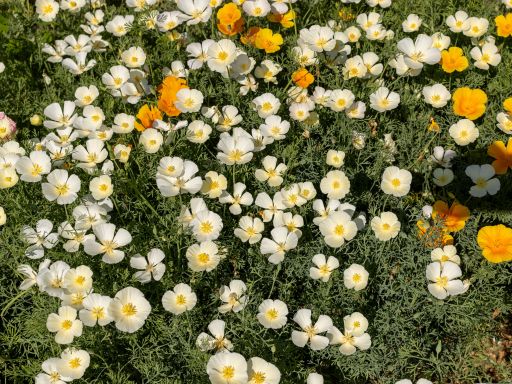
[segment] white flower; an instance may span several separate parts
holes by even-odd
[[[113,321],[113,319],[109,311],[109,307],[112,300],[110,297],[101,295],[96,293],[91,293],[84,298],[82,303],[83,307],[79,312],[79,317],[83,324],[87,326],[92,327],[96,325],[104,326],[108,324]]]
[[[0,226],[2,226],[6,224],[7,218],[4,208],[0,206]]]
[[[452,262],[460,266],[460,258],[457,254],[457,250],[455,246],[451,245],[447,245],[442,248],[437,248],[431,251],[431,260],[434,262],[440,262],[442,266],[446,262]]]
[[[139,138],[139,143],[143,146],[145,151],[150,154],[158,152],[163,143],[163,137],[161,133],[157,130],[153,128],[149,128],[144,130],[141,134]]]
[[[498,49],[494,43],[486,43],[481,47],[476,47],[472,48],[470,52],[471,56],[475,61],[474,63],[475,67],[485,70],[489,70],[490,66],[497,66],[501,61],[501,56],[498,52]]]
[[[203,194],[207,194],[209,198],[219,198],[223,193],[227,187],[227,180],[225,176],[214,171],[210,171],[205,174],[205,179],[202,186],[201,191]]]
[[[433,42],[431,37],[424,34],[419,34],[414,42],[411,38],[404,38],[397,43],[397,47],[400,52],[404,54],[404,59],[405,63],[409,68],[421,70],[424,64],[435,64],[439,62],[441,58],[441,54],[439,49],[433,47]]]
[[[68,306],[59,307],[58,314],[51,313],[47,319],[46,326],[49,331],[55,333],[55,341],[59,344],[68,344],[72,342],[74,338],[81,336],[83,323],[80,320],[76,319],[77,315],[77,311],[73,308]]]
[[[292,342],[297,346],[303,348],[309,341],[311,349],[316,351],[324,349],[329,345],[329,338],[319,335],[329,330],[333,325],[332,320],[329,316],[323,315],[319,315],[317,322],[313,325],[311,318],[311,309],[299,309],[296,313],[293,319],[300,327],[302,331],[293,330],[292,335]]]
[[[281,140],[285,139],[290,127],[290,123],[287,121],[276,115],[272,115],[265,118],[265,123],[260,125],[260,129],[262,134],[274,140]]]
[[[357,291],[361,290],[367,287],[369,274],[363,266],[358,264],[351,264],[348,268],[344,270],[343,276],[344,280],[344,284],[347,289],[353,289]]]
[[[0,167],[0,189],[4,189],[14,187],[12,186],[16,185],[19,180],[19,178],[14,168],[15,167],[5,168]]]
[[[268,260],[273,264],[277,264],[281,263],[284,259],[286,252],[296,248],[298,241],[298,236],[293,232],[289,232],[286,227],[281,227],[277,228],[274,228],[271,232],[272,239],[266,238],[262,239],[260,247],[260,251],[262,255],[269,255]]]
[[[52,249],[58,242],[58,233],[52,232],[53,228],[53,223],[46,219],[41,219],[36,224],[35,230],[32,228],[26,225],[22,228],[22,235],[25,241],[31,245],[25,250],[25,256],[31,259],[38,259],[44,257],[45,249]]]
[[[110,68],[110,73],[106,73],[102,75],[102,82],[110,91],[113,96],[117,97],[121,96],[120,88],[130,79],[130,74],[129,70],[125,67],[121,65],[117,65]]]
[[[21,176],[21,180],[28,182],[38,182],[42,180],[42,175],[48,174],[51,170],[51,160],[49,156],[43,151],[34,151],[30,153],[29,157],[22,157],[17,161],[15,166],[17,171]]]
[[[313,372],[308,375],[306,384],[324,384],[324,380],[323,376],[317,373]]]
[[[260,65],[255,68],[254,73],[255,77],[263,79],[265,83],[277,83],[276,75],[283,70],[281,65],[270,60],[267,59],[262,61]]]
[[[197,302],[197,297],[189,285],[183,283],[179,283],[174,287],[172,291],[166,291],[162,298],[162,304],[165,310],[177,315],[181,314],[194,308]]]
[[[36,12],[41,20],[45,22],[49,22],[53,21],[56,17],[60,7],[57,1],[51,0],[36,0],[35,4],[36,8]]]
[[[469,17],[467,13],[463,11],[459,10],[453,15],[448,16],[446,20],[446,23],[452,32],[457,33],[463,32],[467,30],[470,26],[468,19]]]
[[[108,156],[108,152],[103,141],[98,139],[90,139],[86,141],[86,146],[80,145],[75,148],[72,153],[72,159],[79,161],[78,167],[84,169],[87,173],[91,174],[97,170],[97,166],[103,162]]]
[[[43,194],[48,201],[56,201],[60,205],[65,205],[74,202],[78,196],[77,193],[80,189],[80,179],[75,175],[71,175],[69,176],[66,170],[57,169],[51,172],[47,177],[47,182],[42,184]]]
[[[44,373],[39,373],[35,378],[35,384],[64,384],[73,380],[72,378],[64,376],[59,372],[59,364],[61,359],[57,358],[51,358],[44,361],[41,365],[41,367]]]
[[[221,217],[214,212],[210,211],[202,211],[197,213],[196,217],[192,220],[190,224],[192,229],[193,234],[196,240],[202,242],[207,241],[214,240],[218,238],[223,227],[223,223]]]
[[[383,112],[394,109],[399,105],[400,101],[400,96],[398,93],[390,91],[387,87],[380,87],[374,93],[370,94],[370,106],[371,108],[380,112]]]
[[[343,111],[352,105],[355,99],[354,94],[349,90],[345,89],[341,90],[342,89],[336,89],[331,92],[330,95],[329,101],[327,102],[327,106],[336,112]]]
[[[463,119],[454,124],[449,128],[449,132],[450,136],[454,139],[455,143],[459,145],[464,146],[474,142],[479,136],[479,130],[471,120],[467,119]]]
[[[252,104],[253,108],[258,114],[262,118],[266,118],[272,115],[275,115],[279,109],[281,105],[281,103],[277,97],[270,93],[265,93],[253,99]]]
[[[160,249],[154,248],[149,251],[146,258],[138,254],[130,258],[130,266],[133,268],[141,270],[141,271],[135,273],[134,278],[138,281],[142,283],[148,283],[153,279],[158,282],[162,277],[164,273],[166,268],[164,263],[162,263],[163,259],[165,258],[165,254]]]
[[[81,265],[76,268],[70,269],[66,272],[62,283],[62,287],[68,292],[74,293],[81,292],[89,292],[92,288],[92,278],[93,272],[89,267],[85,265]]]
[[[227,353],[220,353],[213,356],[208,361],[206,370],[212,384],[244,384],[248,382],[247,363],[244,357],[237,353],[225,352]]]
[[[58,364],[58,369],[60,373],[64,376],[69,377],[73,379],[80,379],[84,374],[85,370],[89,367],[90,361],[90,356],[88,352],[84,350],[80,350],[73,348],[67,348],[61,353],[60,360]]]
[[[207,64],[209,68],[213,71],[218,72],[222,74],[227,72],[229,66],[233,63],[236,58],[236,46],[231,40],[225,39],[210,44],[207,50]],[[184,3],[189,0],[183,0]]]
[[[370,348],[371,344],[371,338],[369,334],[365,332],[368,326],[368,321],[361,313],[356,312],[351,315],[344,317],[344,333],[341,333],[335,325],[328,331],[327,336],[331,345],[336,345],[341,344],[339,350],[344,355],[351,355],[355,353],[357,349],[366,350]]]
[[[336,40],[334,38],[334,33],[332,29],[328,27],[322,27],[318,25],[314,25],[307,29],[300,29],[300,38],[308,48],[315,52],[331,51],[335,48],[336,44]]]
[[[144,65],[146,59],[146,55],[143,49],[140,47],[133,46],[128,49],[122,52],[121,57],[123,62],[126,67],[131,68],[136,68],[140,67]]]
[[[428,265],[426,271],[426,278],[432,282],[428,285],[428,289],[431,294],[438,299],[442,300],[449,296],[454,296],[463,293],[467,291],[468,286],[465,286],[463,282],[457,278],[463,276],[460,267],[456,264],[450,261],[445,261],[442,266],[440,262],[434,262]]]
[[[281,185],[283,181],[282,174],[288,169],[284,163],[277,164],[278,159],[273,156],[266,156],[262,161],[263,169],[257,169],[255,172],[255,176],[258,181],[263,182],[267,182],[268,185],[274,187]]]
[[[178,194],[187,193],[196,194],[201,188],[203,183],[200,176],[194,176],[198,171],[198,167],[194,162],[187,160],[182,160],[183,165],[178,168],[180,172],[176,172],[170,173],[174,176],[169,176],[163,173],[157,172],[156,179],[158,188],[163,196],[170,197],[178,195]],[[161,161],[169,158],[163,158]]]
[[[75,105],[80,107],[84,107],[93,103],[95,99],[100,95],[98,89],[95,85],[91,85],[88,87],[83,86],[78,88],[75,92]]]
[[[111,179],[108,175],[101,175],[103,176],[96,177],[91,180],[89,185],[89,189],[94,199],[98,200],[102,200],[109,197],[113,192],[113,188],[112,184]]]
[[[212,9],[210,6],[210,0],[176,0],[177,7],[182,12],[178,15],[180,19],[187,21],[187,25],[192,25],[200,23],[206,23],[210,18],[212,13]]]
[[[258,310],[257,318],[260,324],[262,324],[265,328],[278,329],[282,328],[287,322],[288,309],[286,304],[280,300],[276,300],[266,299],[259,305]]]
[[[497,122],[497,127],[503,132],[509,135],[512,134],[512,114],[508,114],[503,112],[499,112],[501,113],[498,113],[496,118]]]
[[[290,212],[286,212],[278,211],[274,216],[273,224],[275,228],[282,227],[286,227],[288,231],[296,234],[299,239],[302,235],[300,228],[304,226],[304,221],[302,216],[298,214],[294,214]]]
[[[115,157],[118,160],[122,163],[126,163],[128,161],[131,151],[131,147],[123,145],[124,144],[116,144],[113,149]]]
[[[247,0],[243,2],[242,7],[244,11],[248,16],[259,17],[265,17],[270,12],[271,8],[270,3],[266,0]]]
[[[128,231],[122,228],[118,229],[116,234],[116,225],[109,223],[103,223],[93,227],[93,229],[96,239],[87,240],[84,244],[84,250],[86,254],[93,256],[100,254],[102,254],[102,261],[109,264],[114,264],[119,262],[123,259],[125,255],[124,251],[117,249],[128,244],[132,241],[132,237]]]
[[[64,280],[65,275],[70,268],[68,264],[64,262],[59,260],[50,265],[48,268],[41,269],[37,275],[36,281],[41,291],[45,291],[49,295],[53,297],[57,297],[62,298],[64,295],[64,291],[62,287]]]
[[[381,187],[384,193],[392,195],[396,197],[402,197],[408,194],[410,189],[410,185],[412,180],[412,174],[408,170],[400,169],[395,166],[391,166],[386,168],[382,176]]]
[[[371,221],[371,227],[374,232],[376,237],[381,241],[387,241],[391,239],[396,237],[400,231],[401,225],[399,221],[397,216],[392,212],[382,212],[380,216],[374,217]]]
[[[113,126],[112,126],[114,133],[121,134],[125,134],[129,133],[134,130],[135,117],[131,115],[128,115],[124,113],[120,113],[115,116]]]
[[[142,292],[136,288],[131,287],[127,287],[117,292],[109,306],[109,310],[115,322],[116,328],[121,331],[131,333],[135,332],[143,326],[147,317],[151,311],[151,305],[145,298]]]
[[[487,18],[470,17],[466,21],[468,25],[467,29],[463,30],[463,34],[466,36],[476,38],[483,36],[488,30],[489,22]]]
[[[321,191],[326,194],[329,199],[335,199],[337,200],[342,199],[349,193],[350,189],[350,180],[346,176],[344,172],[336,170],[337,171],[329,171],[325,177],[321,180],[320,187]]]
[[[233,345],[225,336],[225,329],[226,323],[221,320],[214,320],[209,323],[208,329],[212,335],[203,332],[197,337],[196,342],[196,346],[202,351],[206,351],[215,349],[217,353],[218,352],[227,352],[233,349]]]
[[[328,281],[332,272],[339,267],[339,262],[337,258],[331,256],[326,260],[326,256],[322,254],[318,254],[313,257],[312,261],[317,267],[310,267],[310,277],[315,280],[320,280],[324,282]]]
[[[433,153],[431,156],[431,160],[438,164],[439,165],[445,168],[450,168],[451,166],[451,160],[456,157],[456,152],[452,150],[446,150],[442,147],[441,146],[437,146],[433,148]]]
[[[217,148],[220,152],[217,153],[217,158],[222,164],[231,165],[248,163],[253,157],[254,144],[250,135],[240,127],[237,127],[233,129],[232,135],[226,132],[221,133]]]
[[[105,27],[105,30],[110,33],[117,37],[125,36],[128,31],[133,23],[134,19],[134,15],[128,15],[124,16],[120,15],[115,15],[113,19],[108,22]]]
[[[217,123],[216,127],[220,132],[229,131],[233,127],[237,125],[242,122],[243,118],[236,107],[231,105],[227,105],[222,107],[222,109],[219,114]]]
[[[441,187],[445,186],[449,184],[453,181],[454,177],[454,173],[450,169],[440,168],[436,168],[433,173],[433,180],[435,184]]]
[[[195,42],[187,45],[186,50],[190,58],[187,62],[187,64],[191,70],[201,69],[206,62],[207,62],[208,58],[207,52],[209,47],[214,41],[210,39],[206,39],[200,43],[199,42]]]
[[[257,195],[255,202],[256,206],[264,209],[260,214],[264,222],[269,222],[278,211],[286,209],[286,207],[283,202],[283,198],[280,192],[276,193],[272,199],[266,192],[262,192]]]
[[[406,20],[402,23],[402,27],[404,32],[413,32],[418,31],[422,23],[421,19],[418,15],[414,14],[409,14]]]
[[[500,182],[497,178],[493,178],[495,175],[495,171],[491,164],[485,164],[483,165],[471,165],[465,168],[465,172],[467,176],[471,178],[471,179],[475,185],[471,187],[469,192],[472,196],[481,198],[487,195],[495,195],[499,191],[501,186]]]
[[[425,86],[422,91],[424,98],[425,102],[431,105],[435,108],[440,108],[444,107],[451,98],[451,95],[447,88],[441,84],[437,83],[431,86]]]
[[[219,249],[215,243],[211,241],[205,241],[198,244],[194,244],[189,247],[186,252],[186,256],[188,260],[188,266],[191,270],[195,272],[199,272],[204,271],[209,272],[216,268],[220,261]]]
[[[439,49],[441,51],[447,49],[450,45],[451,40],[450,37],[443,34],[439,32],[436,32],[431,36],[433,41],[432,47]]]
[[[175,106],[179,111],[184,112],[198,112],[201,108],[203,101],[203,94],[199,91],[195,89],[183,88],[176,93],[176,97]]]
[[[257,218],[253,218],[249,216],[245,216],[240,219],[239,223],[239,227],[235,228],[234,232],[235,236],[239,238],[243,242],[249,242],[249,244],[254,244],[260,241],[262,236],[261,233],[264,229],[264,225],[261,219]]]
[[[332,213],[322,221],[319,224],[319,228],[327,245],[334,248],[340,248],[345,242],[354,238],[357,232],[357,226],[355,222],[351,220],[351,216],[345,212],[336,211]]]
[[[74,208],[73,212],[73,216],[75,220],[75,229],[88,231],[87,230],[95,226],[106,222],[109,218],[106,208],[96,204],[91,204],[87,203],[84,205],[80,205]]]
[[[230,213],[234,215],[238,215],[242,213],[241,205],[248,206],[252,205],[253,201],[252,195],[248,192],[244,192],[246,188],[246,185],[242,183],[236,183],[234,187],[233,196],[224,190],[222,194],[219,198],[219,202],[225,204],[230,204],[229,209]]]
[[[221,313],[226,313],[230,311],[239,312],[244,309],[247,304],[247,296],[245,296],[245,292],[248,290],[244,282],[240,280],[232,280],[228,286],[222,286],[219,291],[220,299],[224,304],[218,307],[218,311]]]
[[[195,143],[202,143],[206,142],[209,138],[212,131],[211,126],[207,124],[200,120],[193,120],[187,127],[187,138],[190,142]]]
[[[64,101],[64,109],[58,103],[54,103],[47,106],[44,110],[44,115],[50,120],[46,120],[42,123],[46,128],[50,129],[63,128],[68,127],[73,125],[73,123],[77,116],[74,112],[76,106],[74,102],[70,101]]]

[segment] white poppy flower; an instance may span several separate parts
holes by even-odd
[[[339,267],[339,262],[337,258],[331,256],[326,260],[326,256],[322,254],[318,254],[313,257],[312,261],[316,267],[310,267],[310,277],[315,280],[320,280],[323,282],[327,282],[329,279],[333,271]]]
[[[357,226],[355,222],[351,220],[350,215],[345,212],[335,211],[319,224],[319,228],[327,245],[334,248],[339,248],[347,241],[353,239],[357,233]]]
[[[391,110],[397,108],[400,102],[400,96],[398,93],[390,91],[387,87],[379,87],[375,93],[370,94],[370,107],[375,110],[379,112],[383,112]]]
[[[320,334],[328,331],[333,325],[332,320],[329,316],[323,315],[319,315],[317,322],[313,325],[311,317],[311,309],[299,309],[296,313],[293,319],[300,327],[301,331],[294,330],[292,333],[292,342],[297,346],[303,348],[309,341],[311,349],[316,351],[324,349],[329,345],[329,339],[325,336],[321,336]]]
[[[451,245],[447,245],[442,248],[436,248],[431,251],[431,260],[434,262],[439,262],[442,266],[446,262],[450,261],[460,266],[461,259],[457,254],[457,250],[455,246]]]
[[[142,283],[148,283],[153,279],[157,281],[161,280],[166,268],[165,264],[162,262],[166,255],[159,249],[153,247],[148,253],[146,258],[138,254],[130,258],[130,266],[141,271],[137,272],[133,275],[136,280]]]
[[[441,108],[445,106],[451,98],[451,95],[447,88],[443,85],[438,83],[431,86],[425,86],[422,91],[424,98],[425,102],[431,105],[435,108]]]
[[[212,9],[210,5],[210,0],[176,0],[177,7],[182,12],[179,14],[179,18],[187,22],[187,25],[194,25],[200,23],[206,23],[210,18],[212,14]]]
[[[501,61],[501,56],[498,52],[498,48],[492,43],[486,43],[481,47],[475,47],[471,49],[470,54],[474,61],[475,60],[474,64],[477,68],[485,70],[489,70],[490,66],[497,66]]]
[[[433,173],[433,180],[436,185],[441,187],[445,186],[449,184],[453,181],[454,177],[454,173],[450,169],[440,168],[436,168]]]
[[[46,219],[41,219],[36,224],[35,230],[32,228],[26,225],[22,228],[22,236],[26,242],[31,245],[25,250],[25,256],[31,259],[38,259],[44,257],[45,249],[52,249],[57,244],[59,239],[57,233],[53,232],[53,223]]]
[[[397,47],[400,52],[404,54],[404,60],[406,65],[410,68],[420,70],[422,69],[424,64],[428,64],[432,65],[438,63],[442,57],[439,49],[433,47],[433,42],[431,37],[424,34],[419,34],[414,42],[411,38],[404,38],[397,43]]]
[[[189,285],[183,283],[179,283],[174,287],[172,291],[166,291],[162,298],[162,304],[165,310],[177,315],[181,314],[194,308],[197,302],[197,297]]]
[[[450,136],[454,139],[455,143],[459,145],[464,146],[474,142],[479,136],[479,129],[475,126],[474,122],[468,119],[463,119],[454,124],[449,128],[449,132]]]
[[[219,291],[220,299],[224,304],[218,307],[218,311],[221,313],[226,313],[230,311],[237,313],[244,309],[247,304],[248,297],[245,295],[247,288],[244,282],[240,280],[232,280],[228,286],[222,286]]]
[[[217,153],[217,158],[222,164],[231,165],[248,163],[253,157],[254,144],[250,135],[241,128],[237,127],[233,129],[232,135],[226,132],[221,133],[217,148],[220,152]]]
[[[119,228],[116,234],[116,225],[109,223],[103,223],[92,227],[96,238],[93,240],[87,240],[84,244],[84,250],[86,254],[93,256],[100,254],[102,255],[102,261],[109,264],[114,264],[120,262],[125,256],[125,252],[118,249],[128,244],[132,241],[132,237],[128,231],[122,228]]]
[[[350,264],[349,268],[345,269],[343,274],[344,276],[344,284],[347,289],[353,289],[357,291],[361,290],[367,287],[369,274],[365,268],[361,265],[357,264]]]
[[[501,186],[500,181],[496,178],[494,178],[495,174],[496,174],[494,168],[489,164],[485,164],[483,165],[471,165],[466,168],[465,172],[467,176],[471,178],[471,179],[475,185],[471,187],[469,192],[472,196],[481,198],[487,195],[494,195],[500,190]]]
[[[257,319],[265,328],[278,329],[282,328],[287,322],[288,309],[286,304],[280,300],[276,300],[266,299],[259,305],[258,310]]]
[[[44,115],[50,120],[46,120],[42,123],[46,128],[50,129],[63,128],[68,127],[73,125],[73,123],[77,116],[74,112],[76,106],[74,102],[70,101],[64,101],[64,109],[58,103],[54,103],[47,106],[44,110]]]
[[[68,264],[62,261],[58,260],[47,267],[49,268],[45,268],[38,273],[36,281],[41,291],[47,292],[49,296],[62,298],[64,295],[63,284],[65,275],[70,268]]]
[[[68,344],[72,342],[75,337],[81,336],[83,325],[81,321],[77,319],[77,312],[73,307],[68,306],[59,307],[58,314],[51,313],[47,319],[46,325],[48,330],[53,333],[56,333],[55,340],[58,344]]]
[[[90,356],[88,352],[84,350],[79,350],[75,348],[67,348],[60,354],[60,360],[57,367],[60,373],[64,376],[69,377],[73,379],[80,379],[84,375],[85,371],[89,366],[90,362]]]
[[[409,14],[407,18],[402,24],[403,31],[407,33],[418,31],[420,27],[422,24],[422,20],[418,15],[414,14]]]
[[[351,315],[344,317],[344,334],[338,328],[334,326],[328,331],[327,336],[331,345],[337,345],[341,344],[339,350],[344,355],[351,355],[355,353],[357,349],[366,350],[370,348],[371,344],[371,338],[369,334],[365,332],[368,326],[367,319],[361,314],[356,312]]]
[[[222,74],[227,73],[229,66],[233,63],[236,58],[236,54],[237,48],[235,44],[230,40],[226,39],[222,39],[217,42],[210,44],[207,50],[207,64],[210,70],[221,73]]]
[[[434,262],[428,265],[426,271],[426,278],[433,283],[428,284],[428,289],[431,294],[438,299],[442,300],[449,296],[454,296],[466,292],[468,287],[462,281],[458,279],[462,274],[460,267],[456,264],[450,261],[445,261],[442,266],[440,262]]]
[[[233,345],[230,340],[225,337],[225,329],[226,323],[219,319],[209,322],[208,329],[212,335],[203,332],[197,337],[196,341],[196,345],[201,351],[216,350],[216,352],[224,352],[220,354],[233,350]]]
[[[112,298],[95,293],[91,293],[85,297],[82,303],[83,307],[79,312],[79,317],[83,324],[87,326],[92,327],[96,325],[104,326],[108,324],[113,321],[113,317],[111,315],[109,311],[110,303],[112,302]]]
[[[253,357],[248,360],[248,384],[255,384],[259,383],[270,384],[279,384],[281,379],[281,374],[278,368],[274,365],[258,357]]]
[[[26,278],[22,282],[19,287],[20,290],[27,290],[38,283],[38,281],[41,282],[40,275],[48,270],[48,266],[50,265],[51,261],[50,259],[44,259],[39,265],[37,272],[33,270],[31,266],[25,264],[21,264],[17,266],[17,271],[22,274]]]
[[[281,105],[280,100],[271,93],[265,93],[257,97],[252,100],[252,106],[254,110],[258,113],[259,117],[267,119],[266,118],[277,113]]]
[[[257,169],[255,172],[255,176],[257,180],[263,182],[267,182],[269,186],[273,187],[281,185],[283,181],[282,174],[286,171],[287,167],[284,163],[277,164],[277,158],[273,156],[266,156],[262,161],[263,169]]]
[[[342,199],[349,193],[350,189],[350,181],[343,171],[329,171],[325,177],[321,180],[320,187],[321,191],[326,194],[329,199],[335,199],[337,200]]]
[[[195,272],[199,272],[204,271],[209,272],[216,268],[220,261],[219,249],[216,244],[211,241],[205,241],[198,244],[194,244],[189,247],[186,252],[186,256],[188,260],[188,267]]]
[[[117,292],[108,309],[115,322],[116,328],[121,331],[131,333],[135,332],[143,326],[151,310],[151,306],[141,291],[136,288],[131,287],[127,287]]]
[[[277,264],[281,263],[284,259],[286,252],[296,248],[298,242],[298,238],[296,234],[292,232],[288,232],[288,229],[285,227],[281,227],[277,228],[274,228],[271,232],[272,239],[267,238],[263,238],[261,242],[260,249],[261,255],[269,255],[268,260],[273,264]]]
[[[41,367],[44,373],[39,373],[35,378],[35,384],[64,384],[73,380],[72,378],[64,376],[59,372],[59,368],[60,358],[51,358],[44,361],[41,365]]]
[[[459,10],[453,15],[448,16],[446,20],[446,23],[452,32],[457,33],[463,32],[467,30],[470,26],[469,21],[468,22],[469,17],[467,13],[464,11]]]
[[[386,168],[382,176],[381,187],[384,193],[392,195],[396,197],[402,197],[408,194],[410,189],[410,185],[412,180],[412,175],[409,171],[399,168],[395,166],[391,166]]]

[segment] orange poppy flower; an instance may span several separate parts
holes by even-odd
[[[185,80],[174,76],[167,76],[162,83],[157,89],[160,95],[159,96],[158,103],[157,105],[160,110],[166,113],[166,115],[173,117],[178,116],[181,112],[175,107],[174,103],[176,100],[176,94],[179,90],[184,88],[188,88],[187,84]]]
[[[240,37],[240,40],[243,44],[248,45],[255,45],[255,40],[257,35],[261,28],[257,27],[250,27],[245,34]]]
[[[497,35],[501,37],[507,37],[512,35],[512,13],[508,13],[507,15],[500,15],[495,18],[495,21],[497,29]]]
[[[295,13],[293,10],[289,10],[288,12],[284,14],[274,13],[270,12],[267,17],[269,21],[277,23],[280,23],[282,27],[286,28],[290,28],[294,26]]]
[[[230,24],[223,24],[221,23],[217,24],[217,26],[220,32],[228,36],[232,36],[237,34],[241,32],[243,29],[244,23],[244,19],[240,19],[235,22],[236,23]]]
[[[509,138],[508,142],[506,147],[503,141],[496,141],[489,146],[487,154],[495,159],[497,159],[491,164],[495,170],[496,174],[504,174],[507,172],[508,168],[512,168],[512,138]]]
[[[509,98],[508,98],[503,102],[503,106],[506,111],[510,114],[512,114],[512,97]]]
[[[283,43],[284,42],[281,34],[277,33],[274,34],[271,30],[267,28],[263,28],[258,31],[255,38],[255,44],[256,48],[260,49],[264,49],[266,53],[273,53],[278,51]]]
[[[242,31],[244,23],[241,12],[237,5],[233,3],[228,3],[221,7],[217,13],[217,18],[219,22],[217,25],[219,31],[226,35],[231,36],[236,34]]]
[[[136,114],[137,119],[141,122],[135,122],[135,128],[139,131],[143,131],[148,128],[152,127],[154,121],[162,119],[162,115],[160,111],[157,107],[151,106],[151,107],[146,104],[139,109],[137,116]]]
[[[477,241],[482,251],[483,256],[489,261],[493,263],[498,263],[512,260],[512,229],[501,224],[494,226],[487,226],[480,229],[477,236]]]
[[[457,232],[463,229],[467,220],[469,219],[470,213],[469,209],[465,206],[461,204],[456,201],[455,200],[449,208],[446,202],[438,200],[433,206],[432,218],[435,220],[441,221],[444,226],[448,232]]]
[[[465,57],[462,49],[458,47],[450,47],[449,50],[443,50],[441,53],[441,59],[440,63],[444,71],[448,73],[452,73],[455,71],[461,72],[466,69],[469,65],[468,59]]]
[[[453,101],[453,110],[456,115],[465,117],[471,120],[475,120],[484,114],[486,109],[487,97],[486,93],[479,89],[473,89],[466,87],[458,88],[454,93],[452,97]]]
[[[301,68],[293,73],[292,75],[292,79],[296,85],[302,88],[306,88],[311,84],[314,82],[314,77],[307,69],[303,68]]]

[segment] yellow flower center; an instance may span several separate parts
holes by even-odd
[[[69,192],[69,188],[67,184],[60,184],[55,187],[56,191],[59,195],[64,195],[68,193]]]
[[[41,166],[38,164],[33,164],[31,175],[35,177],[41,174],[43,170]]]
[[[274,320],[278,318],[278,311],[276,309],[272,308],[268,310],[265,315],[268,320]]]
[[[362,279],[360,274],[356,273],[352,275],[352,278],[353,282],[357,283],[361,281],[361,279]]]
[[[101,319],[105,317],[104,308],[102,307],[94,307],[91,311],[93,315],[94,316],[98,319]]]
[[[253,384],[264,384],[265,382],[266,377],[264,373],[262,372],[256,372],[251,376],[250,381],[250,383]]]
[[[181,294],[179,294],[178,296],[177,294],[176,301],[177,305],[185,305],[187,301],[185,296]]]
[[[316,331],[315,327],[310,325],[311,326],[307,326],[304,330],[306,334],[307,334],[309,338],[311,338],[316,335]]]
[[[436,284],[442,288],[445,288],[447,286],[448,282],[448,278],[446,277],[438,277],[436,280]]]
[[[334,229],[334,233],[339,236],[343,236],[344,232],[345,232],[344,227],[343,225],[339,224],[337,225],[336,225]]]
[[[240,150],[236,149],[236,150],[230,152],[229,157],[229,158],[232,162],[236,162],[240,161],[243,154]]]
[[[61,324],[61,328],[65,330],[69,330],[72,327],[73,323],[71,320],[64,320]]]
[[[79,276],[75,279],[75,283],[78,285],[83,285],[86,279],[84,276]]]
[[[222,61],[226,60],[228,56],[228,53],[224,51],[220,51],[218,55],[218,59]]]
[[[229,380],[233,378],[235,374],[235,368],[231,366],[224,366],[221,372],[222,377],[227,380]]]
[[[213,225],[208,221],[204,222],[203,221],[200,225],[200,232],[205,233],[203,234],[208,234],[212,232],[213,232]]]
[[[322,275],[327,275],[331,272],[330,269],[326,263],[325,265],[324,265],[319,268],[321,276]]]
[[[204,265],[208,263],[210,259],[210,256],[206,253],[203,252],[198,255],[197,258],[200,264]]]
[[[68,364],[71,368],[75,369],[81,366],[81,359],[77,357],[70,360],[69,360]]]
[[[102,251],[109,256],[112,256],[115,249],[116,247],[117,249],[117,245],[115,242],[111,241],[105,241],[103,244]]]
[[[127,303],[122,306],[122,310],[121,311],[123,314],[124,315],[128,317],[135,315],[137,312],[137,310],[135,306],[131,303]]]
[[[397,178],[393,178],[395,179],[392,179],[391,184],[394,185],[392,186],[396,188],[400,186],[401,185],[401,181]]]

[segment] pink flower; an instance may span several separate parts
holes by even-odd
[[[0,140],[8,140],[13,136],[16,131],[16,123],[11,119],[3,112],[0,112]]]

